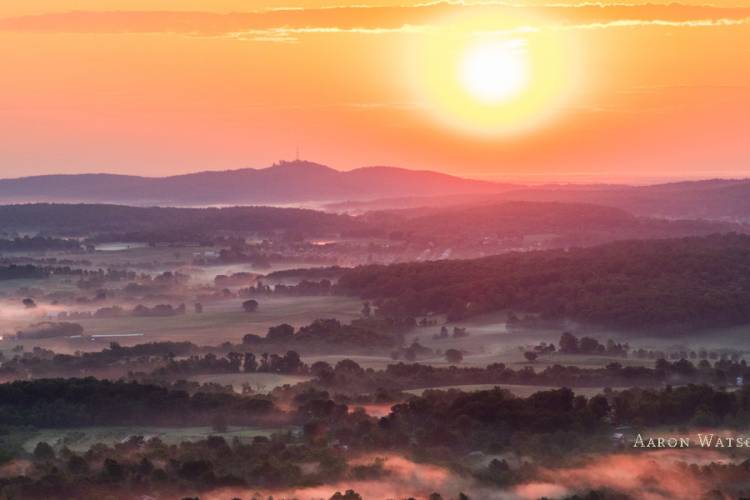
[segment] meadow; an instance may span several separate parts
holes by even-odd
[[[214,383],[224,386],[231,385],[236,392],[241,393],[246,384],[250,386],[254,393],[267,393],[278,387],[286,385],[292,385],[309,380],[313,377],[269,373],[257,373],[240,373],[218,374],[200,375],[188,377],[188,380],[198,382],[202,384],[209,383]]]
[[[127,345],[141,342],[186,340],[201,345],[215,345],[225,342],[239,343],[246,333],[264,335],[270,326],[287,323],[299,328],[319,318],[334,318],[347,322],[356,317],[361,309],[361,301],[349,297],[319,296],[292,297],[274,296],[256,297],[261,306],[253,313],[244,312],[241,304],[246,298],[233,298],[202,301],[203,311],[200,315],[193,312],[196,295],[217,291],[213,279],[218,275],[229,275],[240,272],[258,274],[310,265],[303,262],[281,262],[260,271],[247,264],[216,264],[201,266],[192,265],[193,260],[217,254],[215,247],[151,247],[136,243],[113,243],[99,246],[97,251],[72,254],[57,252],[40,253],[37,258],[73,259],[78,263],[73,267],[91,269],[125,269],[154,276],[165,271],[179,272],[190,277],[186,286],[170,291],[166,296],[140,300],[120,294],[127,281],[107,282],[104,287],[112,291],[114,299],[57,305],[50,294],[61,292],[78,297],[89,297],[94,291],[77,288],[78,277],[53,275],[45,279],[17,279],[0,281],[0,336],[6,339],[31,323],[55,319],[59,312],[93,311],[101,307],[117,305],[129,310],[139,303],[152,306],[159,303],[186,304],[187,314],[157,317],[139,317],[85,318],[73,320],[83,326],[87,340],[42,339],[27,343],[69,352],[77,350],[97,350],[112,341]],[[20,305],[21,297],[35,297],[38,306],[30,310]],[[16,343],[6,341],[2,348],[12,347]]]
[[[475,317],[465,321],[445,323],[450,335],[454,327],[465,328],[468,333],[467,337],[436,339],[444,320],[438,316],[436,325],[413,328],[406,336],[406,345],[416,341],[421,345],[441,353],[448,349],[456,349],[462,351],[464,355],[461,366],[485,366],[492,363],[503,363],[515,369],[528,365],[536,370],[555,365],[577,366],[583,368],[603,367],[614,362],[627,366],[653,366],[654,359],[639,359],[633,356],[624,358],[592,354],[564,354],[557,352],[540,356],[531,364],[523,355],[541,342],[557,344],[563,331],[571,331],[580,336],[584,335],[593,337],[603,343],[610,339],[616,342],[627,342],[632,349],[661,350],[669,352],[696,350],[702,349],[713,350],[735,349],[747,353],[746,340],[750,332],[750,326],[744,326],[687,332],[676,335],[641,335],[610,329],[598,328],[570,323],[563,323],[556,327],[507,328],[507,313],[499,312]],[[418,362],[439,366],[450,365],[441,354],[420,358]],[[376,361],[371,359],[369,366],[375,367]]]
[[[93,318],[75,319],[76,323],[82,324],[86,336],[103,336],[87,339],[41,339],[19,342],[6,339],[4,347],[10,348],[18,343],[66,351],[87,350],[98,350],[115,340],[123,345],[159,341],[189,341],[199,345],[217,345],[225,342],[240,343],[245,334],[251,333],[264,336],[269,327],[284,323],[298,327],[308,324],[317,318],[336,318],[345,323],[359,316],[361,301],[352,298],[336,296],[290,297],[269,296],[258,298],[260,305],[257,311],[252,313],[244,312],[241,305],[243,299],[228,299],[204,304],[203,314],[194,313],[190,302],[186,314],[160,317],[137,317]],[[61,308],[44,306],[35,311],[26,311],[15,305],[15,313],[11,316],[9,308],[5,308],[1,335],[8,336],[29,323],[47,319],[45,312],[55,311]]]
[[[257,299],[260,305],[256,312],[248,313],[243,311],[241,305],[242,299],[224,300],[205,304],[203,313],[197,314],[190,311],[184,315],[161,317],[133,317],[79,320],[87,334],[104,334],[143,333],[145,337],[137,341],[183,340],[202,345],[215,345],[225,342],[240,343],[243,335],[250,333],[264,336],[270,326],[287,323],[297,327],[305,325],[318,318],[325,317],[349,321],[357,316],[362,302],[347,297],[327,296],[319,297],[262,297]]]
[[[507,390],[517,397],[526,398],[537,392],[558,389],[558,387],[529,385],[509,384],[474,384],[470,385],[461,385],[423,388],[407,390],[403,392],[417,396],[422,396],[426,390],[441,390],[445,391],[452,390],[459,390],[465,392],[474,392],[490,390],[498,388]],[[600,394],[604,391],[605,387],[588,387],[584,388],[576,388],[572,391],[577,395],[581,395],[589,398],[595,395]]]
[[[64,429],[41,429],[29,432],[28,438],[24,441],[22,446],[25,451],[32,452],[38,443],[43,441],[50,445],[57,451],[65,447],[77,452],[82,452],[87,450],[96,443],[114,445],[125,441],[132,437],[140,436],[145,439],[158,438],[166,444],[178,444],[185,441],[198,441],[213,435],[219,435],[228,440],[238,439],[247,443],[257,436],[269,436],[274,433],[295,430],[291,427],[284,428],[242,427],[229,427],[226,432],[218,433],[210,427],[134,427],[92,427]]]

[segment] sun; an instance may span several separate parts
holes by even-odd
[[[568,34],[558,30],[535,29],[533,19],[508,19],[507,10],[494,14],[488,6],[483,15],[457,15],[435,20],[430,29],[413,38],[413,43],[405,55],[405,71],[400,75],[411,89],[417,102],[439,124],[477,136],[492,137],[524,133],[547,124],[570,102],[574,89],[579,88],[577,47]]]
[[[468,47],[462,57],[459,72],[460,82],[467,92],[477,100],[489,104],[495,104],[512,99],[520,94],[528,84],[528,63],[523,42],[519,40],[501,41],[492,40],[478,42]]]

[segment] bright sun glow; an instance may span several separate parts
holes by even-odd
[[[467,92],[480,101],[491,104],[502,102],[517,96],[527,85],[528,71],[524,43],[518,39],[509,41],[481,41],[468,48],[464,54],[460,69],[460,80]]]
[[[485,10],[483,15],[455,15],[435,20],[433,29],[414,38],[412,47],[405,58],[407,81],[412,88],[415,98],[437,123],[477,136],[503,136],[520,134],[550,122],[571,99],[574,90],[581,88],[578,76],[578,57],[571,34],[557,30],[534,29],[535,19],[508,19],[506,9],[494,16],[491,10]]]

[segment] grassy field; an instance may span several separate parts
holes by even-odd
[[[48,254],[54,256],[90,260],[94,268],[126,265],[137,270],[151,273],[178,269],[191,275],[184,301],[189,311],[187,315],[158,318],[76,319],[84,328],[87,335],[143,334],[141,336],[103,338],[93,341],[50,339],[25,342],[27,348],[36,345],[65,352],[80,350],[99,350],[113,340],[125,345],[147,342],[170,340],[186,340],[202,345],[215,345],[226,341],[237,343],[247,333],[264,335],[268,327],[285,322],[298,327],[318,318],[336,318],[346,322],[358,316],[361,306],[360,300],[344,297],[259,297],[260,307],[256,313],[248,314],[241,310],[241,299],[224,300],[204,303],[204,314],[192,314],[192,303],[196,285],[211,283],[216,275],[243,271],[265,273],[281,269],[311,266],[300,262],[281,263],[268,270],[253,269],[249,264],[226,264],[201,267],[187,266],[194,256],[217,250],[209,247],[171,248],[134,247],[125,249],[124,245],[109,245],[110,250],[72,256],[64,254]],[[407,344],[416,339],[422,344],[434,350],[458,349],[464,352],[463,366],[485,366],[498,361],[516,369],[528,365],[522,353],[538,342],[556,343],[562,331],[576,325],[518,330],[506,328],[507,313],[498,312],[447,325],[450,331],[455,326],[466,328],[470,335],[465,338],[432,339],[440,331],[440,325],[413,329],[406,337]],[[688,350],[732,348],[742,350],[746,349],[750,325],[711,331],[693,332],[665,337],[647,337],[603,329],[588,333],[603,342],[610,338],[616,341],[628,341],[633,348],[676,350]],[[8,336],[34,322],[42,321],[62,310],[90,310],[107,304],[89,304],[65,307],[42,304],[34,310],[25,310],[18,299],[2,301],[2,294],[25,287],[42,289],[46,292],[57,291],[79,291],[70,277],[54,276],[47,280],[18,280],[0,281],[0,336]],[[532,365],[537,370],[553,364],[573,365],[583,367],[602,367],[614,361],[625,365],[652,366],[654,361],[593,356],[568,356],[555,354],[541,357]],[[306,363],[321,360],[333,363],[348,357],[369,368],[382,368],[394,361],[389,356],[350,356],[337,354],[308,357]],[[417,361],[442,366],[448,366],[442,354]],[[1,342],[0,349],[6,351],[13,347],[14,342]],[[125,283],[111,283],[114,289]],[[180,300],[164,299],[176,305]]]
[[[248,313],[242,311],[240,299],[204,304],[204,311],[201,315],[190,312],[184,315],[165,317],[159,317],[100,319],[88,319],[79,321],[88,334],[144,333],[145,338],[139,342],[158,340],[186,340],[201,344],[218,344],[225,341],[239,342],[244,334],[251,333],[264,335],[270,326],[287,323],[297,327],[305,325],[318,318],[337,318],[343,321],[348,321],[358,316],[361,305],[360,301],[344,297],[326,296],[324,297],[262,297],[257,299],[260,304],[258,312]]]
[[[60,275],[54,275],[45,279],[30,279],[26,278],[20,279],[0,280],[0,294],[10,294],[20,289],[24,288],[41,290],[45,293],[62,292],[74,292],[79,291],[76,286],[77,278],[75,277]]]
[[[159,272],[190,264],[195,258],[201,258],[208,254],[214,254],[218,251],[216,247],[160,247],[134,246],[125,249],[126,244],[120,243],[102,247],[110,249],[84,255],[91,262],[93,267],[105,268],[126,263],[131,267],[140,271]],[[298,268],[307,268],[331,265],[324,263],[310,263],[301,261],[297,262],[275,262],[270,267],[261,269],[253,267],[250,263],[226,264],[209,265],[190,269],[198,269],[202,271],[191,280],[193,284],[201,282],[212,282],[215,276],[221,274],[227,275],[239,272],[250,272],[260,274],[267,274],[277,271]]]
[[[235,391],[241,392],[244,384],[249,384],[254,391],[260,393],[266,393],[271,391],[276,388],[287,384],[292,385],[309,380],[313,377],[265,373],[234,373],[230,374],[220,374],[202,375],[191,377],[187,380],[195,381],[201,383],[216,383],[222,385],[232,385]]]
[[[588,368],[603,367],[612,362],[616,362],[626,366],[653,366],[653,359],[621,358],[593,355],[565,355],[556,353],[539,357],[533,364],[529,364],[523,355],[526,350],[541,342],[558,344],[561,333],[569,326],[577,336],[589,335],[604,343],[609,339],[619,342],[628,342],[632,349],[663,350],[670,352],[683,350],[716,349],[735,349],[750,352],[747,341],[750,331],[750,325],[731,328],[691,332],[676,336],[647,336],[608,330],[594,331],[582,333],[575,330],[574,325],[563,325],[558,328],[507,329],[505,313],[496,313],[473,318],[468,321],[447,324],[450,334],[454,326],[466,328],[470,336],[462,338],[433,339],[440,330],[440,325],[414,328],[407,336],[407,343],[417,339],[423,345],[434,350],[458,349],[464,352],[463,366],[485,366],[491,363],[504,363],[513,368],[531,366],[538,370],[556,364]],[[429,357],[418,361],[443,367],[449,365],[441,356]]]
[[[345,359],[349,359],[355,361],[363,368],[384,369],[387,365],[395,363],[389,356],[365,355],[330,354],[329,354],[318,354],[303,357],[306,363],[311,364],[320,361],[328,362],[329,364],[334,365],[339,361]]]
[[[518,346],[541,342],[556,342],[561,332],[555,330],[543,331],[520,331],[507,329],[506,324],[507,317],[505,313],[497,313],[480,316],[467,321],[445,324],[451,334],[453,327],[465,328],[470,336],[462,338],[434,339],[433,336],[439,333],[442,326],[438,320],[438,325],[426,327],[418,327],[412,330],[407,336],[407,344],[417,339],[420,344],[435,350],[457,349],[465,352],[463,365],[476,366],[483,366],[495,362],[502,362],[507,363],[523,360],[522,355],[518,351]],[[424,361],[434,364],[448,364],[440,357]]]
[[[241,310],[241,299],[227,300],[204,305],[204,313],[195,315],[190,307],[187,314],[167,317],[146,317],[96,318],[75,320],[83,326],[86,335],[107,335],[142,334],[141,336],[104,338],[97,340],[44,339],[24,342],[29,347],[33,345],[67,351],[82,350],[99,350],[113,341],[126,345],[157,341],[188,341],[201,345],[217,345],[224,342],[239,343],[244,335],[249,333],[264,335],[270,326],[287,323],[299,328],[319,318],[336,318],[346,323],[360,314],[361,302],[352,298],[332,296],[315,297],[271,297],[259,298],[260,306],[257,312],[247,313]],[[14,333],[15,329],[31,322],[30,318],[25,321],[4,321],[0,332]]]
[[[122,442],[133,436],[141,436],[147,439],[157,437],[167,444],[177,444],[184,441],[195,441],[203,439],[211,435],[219,435],[229,440],[236,438],[246,441],[250,441],[257,436],[267,436],[274,433],[295,430],[291,428],[230,427],[227,432],[218,434],[209,427],[194,427],[178,428],[156,427],[90,427],[73,429],[44,429],[34,432],[23,444],[24,450],[31,452],[39,442],[44,441],[57,450],[65,446],[74,451],[85,451],[94,444],[99,443],[110,445]]]
[[[203,314],[192,314],[195,291],[194,286],[212,283],[216,275],[242,272],[264,273],[289,268],[310,267],[302,262],[281,263],[268,270],[253,269],[249,264],[235,264],[198,267],[186,265],[196,256],[207,252],[215,252],[216,248],[157,248],[138,246],[127,248],[123,245],[109,245],[110,250],[76,255],[75,259],[88,259],[92,268],[124,267],[152,274],[168,270],[184,272],[191,276],[184,299],[164,299],[176,306],[182,300],[188,307],[188,314],[170,317],[131,317],[100,319],[77,319],[88,335],[144,334],[133,338],[107,338],[95,341],[70,341],[63,339],[49,339],[27,342],[27,347],[34,345],[67,351],[100,349],[111,341],[117,341],[124,345],[144,342],[170,340],[185,340],[204,345],[215,345],[226,341],[237,343],[247,333],[264,335],[270,326],[286,323],[299,327],[319,318],[336,318],[346,322],[358,316],[362,301],[345,297],[259,297],[260,307],[256,313],[249,314],[242,311],[240,299],[205,302]],[[25,309],[17,298],[3,301],[1,296],[14,293],[21,288],[39,289],[46,293],[62,291],[85,295],[76,285],[77,278],[65,276],[53,276],[48,279],[0,281],[0,336],[7,337],[32,323],[52,319],[61,311],[90,311],[112,303],[100,303],[77,306],[54,306],[40,301],[36,309]],[[120,288],[126,282],[107,283],[107,287]],[[71,255],[51,253],[47,256],[71,258]],[[122,306],[130,310],[136,303],[129,303]]]
[[[525,385],[507,384],[474,384],[472,385],[463,385],[423,388],[410,390],[404,392],[418,396],[431,389],[444,390],[456,389],[466,392],[472,392],[488,390],[498,387],[509,391],[516,396],[525,398],[537,392],[558,389],[558,387]],[[578,388],[573,390],[576,395],[582,395],[588,397],[603,393],[604,387],[594,387],[592,388]]]

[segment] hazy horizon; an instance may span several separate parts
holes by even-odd
[[[89,0],[35,1],[0,6],[0,53],[5,65],[0,90],[3,177],[75,172],[102,172],[163,176],[210,169],[225,170],[250,165],[264,166],[296,154],[345,170],[366,165],[388,165],[433,170],[478,179],[557,181],[592,179],[611,182],[747,176],[750,153],[745,143],[750,99],[750,3],[648,4],[631,3],[502,5],[337,0],[333,2],[265,0],[251,3],[238,0],[177,2],[170,0],[119,0],[106,6]]]
[[[0,2],[0,470],[0,499],[367,500],[530,500],[725,499],[749,497],[750,418],[750,0],[678,0],[674,3],[622,0],[29,0]]]
[[[515,175],[483,174],[471,175],[471,172],[463,173],[426,168],[416,168],[398,165],[366,165],[343,168],[308,159],[286,160],[281,159],[264,166],[242,166],[231,168],[206,168],[163,174],[117,172],[105,169],[86,171],[78,171],[74,170],[13,176],[1,176],[0,181],[51,175],[129,175],[153,179],[203,173],[229,172],[248,169],[261,170],[274,167],[278,164],[300,162],[317,164],[343,173],[365,168],[390,168],[421,172],[431,172],[449,175],[463,179],[500,183],[514,183],[528,185],[547,185],[583,184],[600,185],[613,184],[641,186],[682,182],[690,182],[714,180],[747,180],[750,175],[745,173],[721,172],[708,172],[685,175],[663,175],[657,174],[600,176],[583,172],[566,172],[554,176],[522,174]]]

